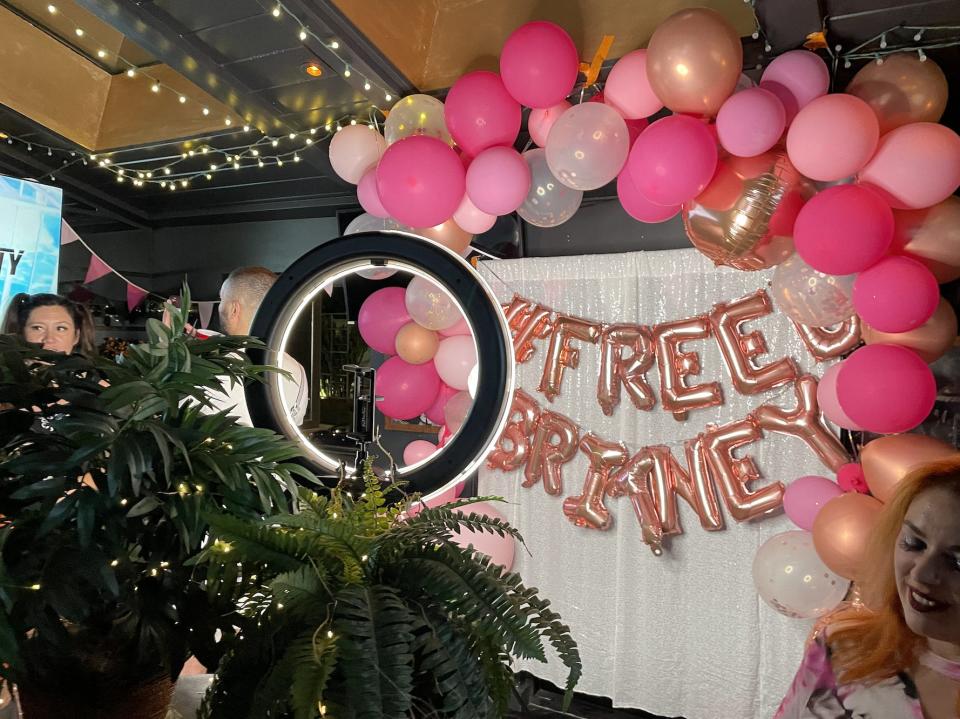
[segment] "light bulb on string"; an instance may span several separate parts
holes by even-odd
[[[262,159],[260,160],[258,160],[258,166],[259,168],[263,168],[264,167],[264,163]]]
[[[918,48],[918,52],[919,60],[924,63],[927,59],[927,57],[922,48]]]
[[[212,174],[208,173],[206,173],[205,177],[208,181],[211,180],[212,180]]]
[[[305,143],[307,145],[312,145],[313,143],[313,141],[310,137],[306,138]]]
[[[232,121],[230,117],[226,117],[224,121],[224,123],[226,126],[230,126],[232,123]]]
[[[148,178],[152,178],[153,175],[152,171],[148,171],[147,173],[146,171],[146,177]]]
[[[97,52],[98,57],[102,59],[106,58],[107,54],[105,50],[101,49]]]
[[[315,135],[317,131],[317,127],[313,127],[310,129],[310,133],[311,135]]]
[[[48,4],[47,8],[49,13],[52,14],[56,14],[57,10],[56,6],[52,4]]]
[[[185,97],[186,96],[180,95],[178,99],[181,104],[185,104],[187,102],[187,98]]]
[[[279,140],[277,139],[273,139],[271,143],[273,147],[277,147],[279,143]]]
[[[299,33],[299,39],[304,42],[307,38],[307,32],[305,29],[301,29]]]
[[[203,154],[207,154],[209,150],[209,148],[205,146],[201,149],[201,153]]]
[[[879,45],[881,49],[885,49],[887,46],[886,34],[884,32],[881,36],[881,37]]]
[[[245,132],[249,132],[250,130],[250,126],[247,124],[246,123],[243,127],[243,131]]]
[[[188,180],[184,179],[180,181],[181,187],[185,187],[184,188],[188,186]]]
[[[356,125],[357,123],[356,119],[351,119],[350,125]]]
[[[272,11],[272,15],[276,18],[279,18],[281,14],[281,6],[277,4]]]
[[[131,68],[126,71],[126,75],[131,78],[135,77],[137,71],[133,68]]]
[[[240,168],[240,163],[235,161],[233,164],[233,168],[236,170],[239,170]]]
[[[299,155],[295,153],[293,158],[294,162],[300,162],[300,157]]]
[[[209,167],[210,170],[212,171],[217,169],[217,165],[211,163]]]
[[[290,140],[292,140],[296,138],[296,134],[291,132],[288,137],[289,137]]]
[[[348,65],[344,71],[343,75],[345,78],[349,78],[352,74],[350,69]]]
[[[388,94],[385,94],[385,101],[387,102],[391,102],[392,100],[392,96],[390,93],[386,93]]]
[[[169,167],[164,167],[163,170],[164,174],[167,175],[171,174],[171,171]]]
[[[924,31],[924,29],[920,29],[913,37],[914,42],[915,41],[920,41],[923,35]]]
[[[83,37],[85,33],[83,29],[78,27],[75,30],[75,34],[79,37]]]
[[[251,150],[251,154],[254,156],[258,156],[260,151],[254,148],[252,149]]]
[[[155,82],[151,87],[151,90],[155,93],[159,93],[161,88],[160,84]]]
[[[277,160],[277,164],[278,166],[282,166],[284,164],[282,159],[278,158]]]
[[[331,42],[330,47],[335,50],[339,49],[339,45],[338,41],[335,40]]]
[[[332,128],[332,127],[330,123],[327,123],[325,126],[325,131],[330,132]]]
[[[367,91],[371,90],[371,86],[369,82],[370,81],[365,81],[364,88],[365,91]]]

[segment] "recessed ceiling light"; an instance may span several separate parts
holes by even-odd
[[[126,71],[127,76],[131,78],[135,76],[137,74],[136,73],[135,69],[131,68]]]
[[[312,77],[320,77],[323,72],[322,66],[316,61],[310,61],[302,66],[303,71],[307,74]]]
[[[98,57],[102,59],[106,57],[107,56],[107,52],[105,50],[101,49],[97,52]]]
[[[52,14],[56,14],[57,10],[56,6],[50,3],[47,7],[48,11]]]
[[[78,37],[83,37],[84,33],[83,29],[79,27],[75,29],[75,32]]]

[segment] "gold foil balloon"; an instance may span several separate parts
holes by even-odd
[[[710,184],[698,197],[684,204],[681,215],[687,236],[695,247],[717,264],[744,270],[759,270],[779,264],[793,253],[793,227],[796,217],[812,190],[808,181],[799,174],[783,151],[775,151],[752,158],[726,158],[720,161],[718,170]]]
[[[665,106],[677,113],[689,113],[711,116],[716,115],[724,101],[732,94],[740,78],[743,57],[741,41],[738,33],[720,13],[706,8],[690,8],[675,13],[657,27],[648,44],[646,69],[651,88]]]
[[[882,502],[887,502],[892,498],[900,481],[911,471],[924,464],[957,456],[958,450],[946,442],[924,435],[906,433],[881,437],[868,442],[861,451],[860,460],[866,482],[872,494]]]
[[[946,353],[956,342],[958,331],[958,320],[955,312],[947,300],[942,298],[932,317],[924,324],[912,330],[901,333],[886,333],[873,329],[864,323],[862,327],[862,339],[867,344],[885,343],[901,345],[913,350],[928,363],[934,362]]]
[[[882,63],[870,62],[859,71],[847,87],[846,92],[867,102],[877,115],[881,134],[906,124],[916,122],[938,122],[945,111],[948,95],[948,85],[946,77],[938,65],[928,58],[921,60],[918,55],[911,53],[895,53],[886,57]]]
[[[463,253],[473,240],[473,235],[465,231],[456,224],[453,219],[449,219],[436,226],[412,229],[413,233],[431,240],[446,247],[459,254]]]

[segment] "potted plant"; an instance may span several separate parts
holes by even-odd
[[[410,519],[403,516],[398,506],[387,507],[385,497],[394,487],[382,487],[367,463],[364,489],[357,498],[341,488],[324,497],[301,488],[299,514],[283,513],[258,521],[222,516],[210,518],[218,541],[202,553],[197,562],[207,567],[208,590],[213,596],[228,595],[240,606],[239,639],[225,656],[198,715],[204,719],[354,717],[496,717],[504,715],[514,684],[511,657],[545,659],[543,640],[548,640],[559,659],[568,667],[567,703],[581,672],[579,654],[569,631],[534,589],[525,588],[517,574],[509,573],[469,546],[465,548],[452,541],[458,530],[509,534],[521,540],[517,531],[502,520],[455,511],[476,498],[422,511]]]
[[[242,350],[259,344],[250,338],[220,337],[197,341],[182,334],[187,312],[170,306],[170,327],[153,318],[147,321],[148,342],[131,346],[121,362],[47,353],[8,337],[0,338],[0,531],[0,679],[17,685],[25,719],[44,717],[164,717],[173,681],[190,652],[208,664],[218,660],[217,631],[231,635],[230,605],[210,598],[200,585],[203,569],[185,564],[208,542],[207,515],[223,514],[247,520],[289,509],[295,476],[317,480],[290,460],[298,455],[294,447],[270,431],[241,426],[231,417],[205,409],[207,391],[229,383],[261,379],[265,368],[253,366]],[[190,307],[186,291],[180,306]]]

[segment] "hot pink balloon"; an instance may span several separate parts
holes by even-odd
[[[458,156],[447,144],[436,138],[424,135],[405,137],[395,142],[386,150],[377,168],[377,185],[381,202],[390,215],[401,223],[414,227],[429,227],[441,224],[450,218],[459,205],[465,190],[465,172]]]
[[[819,476],[803,476],[788,484],[783,497],[784,511],[793,523],[800,528],[808,531],[812,530],[814,519],[825,503],[844,493],[837,483],[825,477]]]
[[[531,110],[527,122],[527,128],[531,138],[536,145],[540,147],[545,147],[550,130],[558,117],[572,106],[567,100],[563,100],[556,104],[547,108],[539,108]]]
[[[662,109],[663,104],[652,90],[647,75],[646,67],[647,51],[641,48],[622,56],[613,66],[604,85],[604,102],[614,108],[626,119],[636,119],[649,117]]]
[[[466,174],[466,195],[479,210],[492,215],[505,215],[514,212],[526,198],[531,182],[531,172],[526,162],[516,150],[511,147],[498,146],[486,149],[475,157]]]
[[[934,274],[918,260],[904,256],[888,256],[859,274],[854,284],[852,298],[857,314],[872,328],[883,332],[896,333],[907,332],[922,325],[931,318],[940,301],[939,286]]]
[[[859,172],[870,160],[876,150],[879,137],[879,124],[875,113],[867,103],[855,96],[841,93],[835,93],[818,97],[803,108],[794,119],[787,134],[787,151],[790,160],[801,174],[815,180],[830,182],[846,178]]]
[[[333,135],[329,147],[329,159],[334,170],[342,179],[356,185],[365,173],[379,161],[387,147],[386,141],[380,133],[372,130],[367,125],[347,125]]]
[[[466,194],[465,194],[453,216],[454,222],[465,231],[475,235],[479,235],[491,229],[496,222],[497,216],[486,213],[478,209]]]
[[[440,380],[432,363],[412,365],[397,357],[391,357],[377,369],[376,382],[376,393],[381,399],[377,403],[377,409],[386,416],[398,420],[409,420],[420,416],[429,408],[437,394],[440,384]]]
[[[827,94],[830,81],[829,69],[821,58],[813,52],[805,50],[793,50],[778,56],[766,67],[761,77],[759,87],[769,91],[779,98],[785,109],[787,125],[791,124],[797,113],[814,99]]]
[[[893,213],[887,204],[878,194],[867,188],[856,185],[839,185],[822,190],[806,203],[797,216],[793,231],[796,250],[804,261],[816,270],[827,274],[844,275],[860,272],[878,261],[887,251],[892,241],[894,228]]]
[[[500,55],[500,72],[507,91],[520,103],[532,108],[547,108],[557,104],[571,93],[579,72],[579,59],[577,49],[569,34],[558,25],[545,21],[528,22],[518,28],[507,38]]]
[[[914,351],[897,345],[871,344],[858,349],[844,361],[837,378],[837,395],[844,412],[856,423],[868,431],[880,434],[907,432],[922,423],[933,409],[936,398],[936,383],[931,369]]]
[[[448,385],[458,390],[466,390],[468,386],[468,379],[470,372],[477,362],[477,352],[475,343],[472,336],[455,336],[442,339],[434,359],[434,364],[441,379]]]
[[[817,401],[822,414],[829,420],[838,426],[851,430],[860,431],[864,429],[855,423],[844,413],[837,396],[836,381],[843,362],[838,362],[827,369],[818,383],[817,390]]]
[[[371,167],[363,176],[358,184],[357,189],[358,200],[362,208],[369,214],[378,218],[385,219],[390,217],[389,212],[384,208],[380,199],[377,187],[376,174],[376,167]]]
[[[399,330],[412,320],[405,307],[405,289],[398,287],[387,287],[372,293],[362,304],[358,314],[357,326],[362,338],[372,349],[383,354],[394,355],[396,336]]]
[[[621,204],[626,212],[636,220],[646,223],[657,223],[666,221],[677,215],[681,209],[681,205],[671,206],[658,205],[650,201],[638,190],[629,173],[624,169],[617,178],[617,193]]]
[[[960,137],[951,129],[937,123],[921,122],[901,126],[884,135],[874,156],[860,174],[859,181],[877,188],[895,209],[918,209],[932,206],[946,199],[960,186]]]
[[[425,440],[415,440],[406,445],[403,454],[403,462],[407,465],[414,464],[423,460],[435,453],[438,449],[437,445]]]
[[[488,71],[475,71],[462,76],[453,84],[447,95],[444,108],[446,124],[453,138],[465,153],[474,157],[486,148],[500,145],[512,146],[518,135],[521,121],[521,106],[507,91],[499,75]]]
[[[837,483],[844,492],[853,492],[869,494],[869,489],[864,476],[862,466],[856,462],[853,462],[842,465],[837,471]]]
[[[676,206],[698,195],[709,183],[715,171],[718,157],[716,143],[705,123],[691,117],[680,115],[673,115],[655,121],[636,139],[625,167],[640,193],[654,203],[669,206]]]
[[[749,88],[735,94],[728,98],[720,109],[716,122],[716,126],[720,143],[731,154],[742,157],[752,157],[767,151],[777,143],[786,125],[786,114],[782,103],[774,93],[761,88]]]
[[[451,537],[454,543],[462,547],[473,546],[477,551],[489,556],[494,564],[500,565],[508,571],[513,567],[516,540],[508,533],[501,537],[499,534],[487,532],[477,532],[468,529],[464,529]],[[488,504],[479,502],[458,508],[457,513],[467,515],[474,513],[497,519],[504,520],[504,516]]]
[[[432,424],[442,427],[445,423],[444,408],[449,399],[460,391],[441,382],[440,387],[431,405],[424,414]]]

